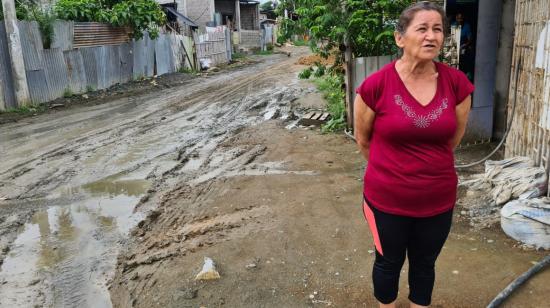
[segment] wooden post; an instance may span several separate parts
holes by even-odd
[[[351,47],[349,43],[349,38],[346,33],[344,39],[345,50],[344,54],[345,70],[345,100],[346,106],[347,128],[353,130],[354,128],[354,124],[353,117],[354,113],[353,90],[353,75],[352,56],[352,52]],[[344,13],[346,9],[345,3],[342,3],[342,9]]]
[[[255,18],[254,22],[255,24],[254,26],[256,30],[260,30],[260,6],[258,3],[256,6]]]
[[[17,104],[21,107],[30,105],[31,101],[27,82],[19,31],[17,23],[14,0],[2,0],[7,40],[13,79]]]
[[[345,51],[345,95],[347,122],[348,129],[354,129],[354,122],[353,115],[354,117],[353,87],[353,77],[352,52],[351,48],[347,39],[346,38],[345,46],[346,50]]]
[[[4,95],[3,83],[1,79],[0,80],[0,111],[2,111],[6,110],[6,104],[5,100]]]
[[[237,0],[235,2],[235,21],[237,26],[237,30],[239,33],[240,35],[241,29],[241,24],[240,7],[240,2],[241,1]]]

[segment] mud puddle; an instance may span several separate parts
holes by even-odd
[[[134,208],[151,184],[146,180],[137,180],[106,179],[77,187],[62,189],[52,194],[51,198],[75,200],[68,206],[52,206],[36,212],[12,245],[11,251],[4,260],[0,272],[0,307],[67,306],[75,307],[80,306],[111,307],[110,297],[106,286],[115,265],[116,256],[121,245],[130,230],[142,217],[142,213],[133,213]]]
[[[282,120],[287,124],[297,121],[299,114],[293,102],[299,97],[312,91],[293,83],[278,83],[274,76],[266,72],[264,68],[223,75],[193,85],[156,94],[151,93],[127,102],[120,101],[124,106],[130,104],[132,109],[122,113],[112,111],[117,109],[115,102],[66,115],[62,121],[58,119],[35,120],[27,126],[14,125],[8,130],[16,135],[24,134],[29,143],[19,143],[8,135],[0,136],[10,142],[1,152],[10,158],[0,164],[0,195],[6,196],[5,205],[17,212],[16,202],[33,201],[40,205],[27,222],[23,220],[17,230],[0,220],[0,236],[12,232],[15,239],[9,246],[9,250],[0,269],[0,306],[17,307],[51,306],[110,307],[111,303],[107,287],[112,276],[119,249],[125,246],[129,230],[142,220],[148,204],[152,205],[177,182],[197,187],[213,179],[249,174],[280,174],[289,173],[283,162],[258,163],[254,160],[266,150],[261,144],[231,144],[226,140],[248,127],[252,127],[268,120]],[[36,129],[49,127],[37,136]],[[42,146],[37,149],[33,140],[39,140]],[[315,173],[308,171],[295,171],[310,175]],[[137,204],[144,205],[135,214]],[[275,67],[285,67],[280,62]]]

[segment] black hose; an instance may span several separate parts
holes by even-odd
[[[541,270],[546,266],[550,264],[550,255],[549,255],[532,267],[526,272],[519,276],[502,291],[488,304],[487,308],[493,308],[498,307],[508,298],[510,294],[520,286],[532,276],[537,273]]]
[[[460,169],[468,168],[482,163],[489,159],[491,157],[499,150],[506,140],[509,133],[511,129],[516,111],[517,96],[518,86],[518,81],[519,71],[521,67],[522,62],[520,57],[516,66],[515,75],[515,81],[514,96],[512,110],[510,119],[503,137],[500,142],[494,150],[489,154],[483,158],[475,162],[463,165],[455,165],[455,168]]]

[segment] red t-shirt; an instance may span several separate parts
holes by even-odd
[[[394,61],[366,78],[356,92],[361,96],[363,100],[376,114],[371,138],[368,165],[364,179],[364,194],[373,207],[387,213],[415,217],[428,217],[445,212],[453,208],[456,201],[457,185],[457,176],[454,166],[454,156],[451,142],[456,130],[456,120],[455,107],[474,91],[474,87],[462,72],[435,61],[438,74],[436,95],[427,106],[423,106],[409,93],[396,70]]]

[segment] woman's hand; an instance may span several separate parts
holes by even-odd
[[[459,145],[465,133],[466,125],[467,123],[472,101],[471,95],[468,95],[460,104],[456,106],[456,114],[457,128],[451,144],[453,151]]]
[[[375,116],[375,112],[363,101],[362,97],[358,94],[354,102],[354,135],[359,149],[367,161],[369,158],[369,150],[370,140],[374,122]]]

